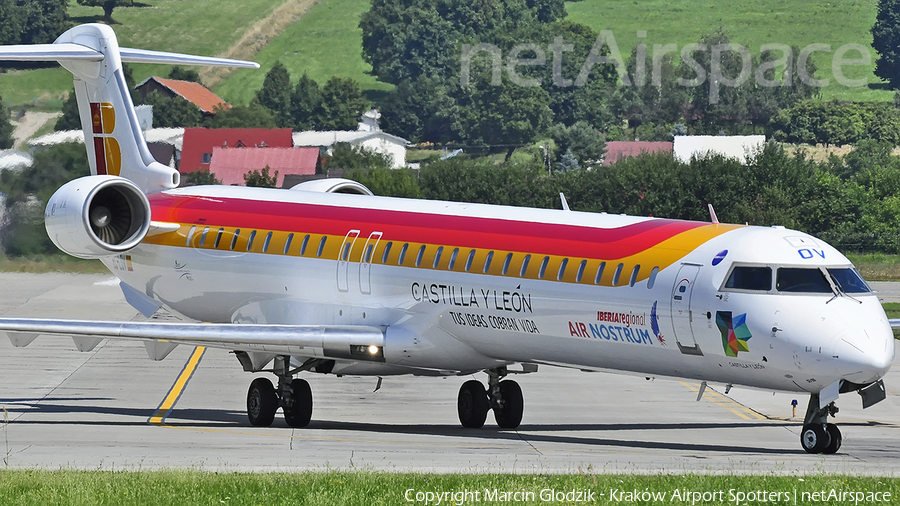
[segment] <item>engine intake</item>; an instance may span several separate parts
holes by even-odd
[[[131,181],[117,176],[99,175],[79,178],[69,182],[56,191],[48,202],[45,212],[45,227],[50,238],[59,249],[72,256],[89,259],[99,258],[127,251],[138,245],[148,233],[151,219],[150,206],[145,194]]]

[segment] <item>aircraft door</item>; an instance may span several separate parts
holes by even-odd
[[[349,288],[349,284],[348,280],[349,274],[349,266],[353,247],[361,231],[355,229],[348,232],[344,239],[339,252],[339,258],[337,270],[337,282],[339,291],[343,292],[347,292]]]
[[[701,266],[694,264],[683,264],[679,270],[670,300],[670,314],[678,348],[683,354],[696,355],[704,355],[693,337],[692,326],[693,316],[691,306],[691,297],[696,278]]]
[[[362,256],[360,263],[360,271],[359,275],[360,291],[364,294],[371,294],[371,265],[375,251],[383,233],[377,231],[371,233],[363,247]]]

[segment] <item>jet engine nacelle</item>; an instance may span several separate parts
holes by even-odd
[[[54,193],[48,202],[45,211],[45,225],[48,235],[56,246],[65,253],[79,258],[94,259],[125,252],[137,246],[147,234],[151,219],[150,205],[146,196],[135,184],[125,178],[107,175],[97,175],[78,178],[64,185]]]

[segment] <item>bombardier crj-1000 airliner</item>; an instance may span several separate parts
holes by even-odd
[[[64,184],[48,201],[45,214],[47,233],[61,250],[76,257],[100,259],[119,279],[126,300],[147,317],[162,308],[196,323],[118,322],[2,318],[0,325],[16,346],[25,346],[40,334],[72,335],[79,350],[90,350],[103,338],[143,339],[151,359],[162,360],[178,343],[231,349],[245,371],[274,373],[278,386],[264,378],[253,379],[246,399],[250,424],[269,426],[280,407],[289,426],[307,426],[313,406],[309,384],[298,373],[383,376],[397,374],[457,376],[485,372],[488,382],[464,381],[458,395],[458,415],[463,427],[482,427],[490,410],[500,428],[517,428],[523,415],[523,394],[517,383],[504,377],[513,372],[533,372],[543,365],[671,377],[810,394],[800,443],[808,453],[835,453],[841,445],[841,433],[828,419],[840,394],[857,391],[866,407],[886,398],[882,379],[893,361],[895,346],[889,322],[877,298],[847,258],[822,240],[782,227],[754,227],[705,222],[379,197],[353,181],[330,179],[304,183],[288,190],[219,186],[179,187],[179,172],[154,161],[141,133],[122,71],[122,62],[257,67],[247,62],[119,48],[114,32],[102,24],[75,26],[50,45],[0,47],[0,60],[55,60],[72,72],[92,174]]]

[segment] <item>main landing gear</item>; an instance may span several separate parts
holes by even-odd
[[[828,416],[835,416],[839,410],[833,402],[823,408],[819,408],[819,394],[811,394],[809,403],[800,439],[803,448],[807,453],[816,454],[834,454],[840,449],[842,442],[841,432],[836,425],[827,423]]]
[[[519,426],[522,418],[524,405],[521,387],[515,381],[509,380],[501,381],[508,373],[505,367],[485,371],[489,375],[488,387],[486,391],[481,382],[474,380],[467,381],[461,386],[458,397],[458,413],[461,424],[467,428],[481,428],[486,421],[487,413],[492,408],[498,426],[505,429],[513,429]]]
[[[257,378],[251,383],[247,397],[247,412],[251,424],[255,426],[270,426],[273,422],[277,411],[280,406],[283,410],[285,420],[289,426],[299,428],[306,427],[310,422],[312,411],[312,393],[308,382],[302,379],[294,379],[293,374],[298,371],[290,371],[290,357],[284,356],[279,356],[275,359],[273,372],[278,376],[277,390],[267,378]]]

